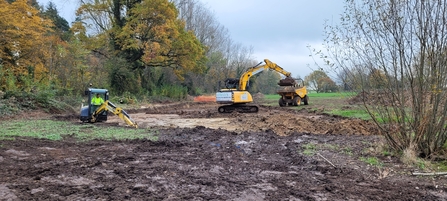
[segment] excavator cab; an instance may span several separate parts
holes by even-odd
[[[239,79],[231,78],[227,78],[225,81],[225,87],[228,89],[234,89],[238,88],[239,83]]]
[[[98,94],[99,94],[101,98],[106,102],[109,98],[109,93],[107,89],[88,88],[84,93],[88,98],[86,106],[82,106],[81,111],[80,120],[83,122],[91,122],[92,120],[92,116],[95,111],[98,107],[91,104],[91,102],[92,98]],[[107,119],[108,111],[106,110],[98,114],[95,121],[98,122],[103,121],[107,121]]]

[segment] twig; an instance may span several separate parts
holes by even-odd
[[[335,168],[336,168],[336,166],[323,156],[319,153],[316,153],[325,160],[331,165]]]
[[[423,173],[413,172],[412,175],[424,176],[428,176],[443,175],[447,175],[447,172],[441,172],[427,173]]]

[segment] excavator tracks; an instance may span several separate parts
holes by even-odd
[[[219,113],[231,113],[234,111],[236,111],[240,113],[257,113],[259,110],[258,106],[254,105],[226,105],[224,106],[220,106],[218,109]]]

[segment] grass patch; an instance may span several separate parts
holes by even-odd
[[[380,160],[378,158],[374,157],[360,157],[360,161],[362,161],[372,166],[382,167],[383,165],[382,161],[381,163]]]
[[[352,97],[356,95],[356,93],[352,92],[339,92],[325,93],[321,93],[311,92],[313,93],[308,93],[308,96],[311,98],[348,98]]]
[[[365,120],[370,120],[371,118],[371,117],[365,110],[361,109],[347,109],[343,110],[339,109],[335,109],[331,111],[330,110],[329,114],[337,115],[345,117],[356,118],[357,118]]]
[[[346,147],[342,149],[342,153],[346,154],[347,155],[352,156],[353,155],[353,151],[352,148],[348,147]]]
[[[339,150],[339,147],[337,145],[329,144],[323,144],[322,146],[325,148],[335,151]]]
[[[317,145],[313,143],[311,143],[303,145],[304,150],[303,153],[305,155],[309,156],[314,155],[317,147]]]
[[[49,120],[18,120],[20,121],[1,122],[0,127],[2,127],[2,131],[0,133],[0,140],[12,140],[16,137],[27,137],[54,140],[59,140],[63,139],[63,136],[69,135],[81,140],[102,139],[107,140],[142,139],[144,138],[152,140],[157,140],[157,132],[145,129],[134,129],[119,127],[100,127],[93,124],[80,124],[78,125],[68,122]]]
[[[446,172],[447,170],[447,161],[441,161],[437,162],[434,162],[433,165],[434,166],[436,167],[437,171],[444,172]]]
[[[382,155],[385,156],[392,156],[393,154],[393,153],[387,150],[382,150]]]
[[[278,101],[281,96],[280,96],[277,94],[265,94],[263,100],[262,99],[263,104],[271,106],[278,106],[279,108]]]

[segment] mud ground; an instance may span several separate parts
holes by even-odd
[[[12,141],[0,141],[0,200],[236,200],[423,200],[447,200],[447,176],[415,176],[411,174],[420,170],[402,164],[397,157],[381,154],[380,146],[384,142],[371,122],[323,114],[311,105],[298,109],[262,106],[257,114],[219,114],[215,103],[190,103],[148,105],[138,109],[126,110],[142,129],[156,133],[159,141],[139,140],[113,141],[95,140],[82,143],[70,135],[60,141],[23,138]],[[126,126],[117,116],[110,116],[107,122],[93,124],[99,129],[105,126]],[[57,115],[49,118],[80,124],[76,115]],[[374,166],[363,161],[370,157],[377,157],[381,164]]]

